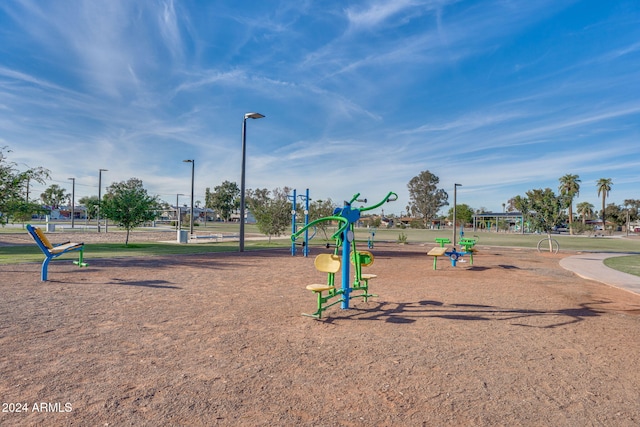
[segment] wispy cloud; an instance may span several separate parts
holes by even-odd
[[[568,0],[462,2],[445,0],[355,1],[255,3],[250,9],[239,3],[178,2],[171,0],[93,2],[89,0],[45,2],[0,2],[0,142],[10,145],[17,160],[49,167],[60,181],[73,174],[88,192],[96,188],[97,168],[108,168],[107,182],[139,177],[159,194],[185,193],[190,180],[182,158],[196,158],[196,195],[224,180],[239,181],[240,126],[243,113],[257,110],[268,117],[249,124],[247,179],[250,187],[310,186],[313,197],[339,200],[357,192],[383,195],[392,190],[400,194],[397,212],[407,206],[406,182],[427,168],[438,175],[445,190],[460,181],[464,203],[495,209],[507,198],[536,187],[557,187],[557,178],[568,172],[578,173],[586,184],[608,175],[616,181],[615,192],[636,192],[633,182],[637,167],[640,105],[634,95],[640,91],[637,75],[640,30],[623,10],[636,6],[631,0],[616,5]]]

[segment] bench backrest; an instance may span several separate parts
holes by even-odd
[[[48,239],[44,233],[40,228],[31,226],[32,225],[28,224],[27,229],[36,242],[40,245],[42,250],[49,250],[53,249],[53,246]]]
[[[315,258],[314,263],[317,270],[322,272],[329,273],[336,273],[340,271],[341,265],[341,261],[339,256],[330,254],[320,254]]]

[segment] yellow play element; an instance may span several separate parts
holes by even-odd
[[[320,319],[322,312],[331,306],[340,302],[340,299],[328,305],[324,305],[329,299],[342,293],[342,290],[336,290],[335,285],[335,275],[341,268],[341,259],[339,256],[331,254],[320,254],[315,258],[314,263],[315,268],[319,271],[327,274],[327,282],[322,284],[311,284],[306,286],[307,289],[315,293],[317,297],[317,310],[312,314],[302,313],[304,315]],[[322,294],[328,290],[326,296]]]
[[[374,257],[372,253],[368,251],[353,251],[351,258],[351,262],[355,267],[355,277],[353,285],[353,290],[361,290],[363,294],[355,295],[353,297],[362,297],[365,302],[367,301],[369,296],[378,296],[373,294],[368,294],[369,280],[376,278],[377,274],[366,273],[362,273],[362,267],[367,267],[372,265],[374,261]]]
[[[427,255],[435,257],[433,259],[433,269],[436,270],[437,268],[437,258],[440,256],[444,256],[447,251],[447,247],[433,247],[427,254]]]

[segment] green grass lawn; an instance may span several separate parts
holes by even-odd
[[[127,246],[122,243],[107,243],[85,244],[85,259],[96,258],[140,257],[181,254],[228,252],[238,251],[238,242],[184,244],[145,242],[143,243],[131,243]],[[0,264],[7,264],[25,262],[41,262],[44,258],[42,252],[35,244],[24,246],[12,246],[0,247]],[[249,251],[270,248],[285,248],[289,247],[286,241],[279,240],[269,244],[265,241],[245,241],[245,250]],[[78,252],[71,252],[55,259],[74,259],[78,257]]]
[[[201,253],[230,252],[238,250],[238,242],[230,242],[186,244],[152,242],[138,243],[134,242],[125,247],[124,243],[87,244],[85,249],[86,259],[97,258],[132,257]],[[610,258],[604,263],[612,268],[632,274],[640,276],[640,240],[611,237],[598,237],[559,235],[551,235],[560,243],[560,250],[580,251],[639,253],[636,255]],[[397,242],[403,234],[408,244],[433,244],[436,238],[453,238],[451,230],[387,229],[377,229],[373,238],[375,242]],[[500,246],[534,248],[545,235],[497,233],[493,232],[475,232],[467,230],[464,237],[478,238],[478,246]],[[37,246],[33,245],[0,247],[0,263],[39,262],[44,258]],[[245,241],[245,250],[249,251],[270,248],[289,248],[291,244],[288,235],[270,240]],[[239,233],[239,224],[230,224],[219,223],[205,228],[196,228],[196,232],[210,231],[214,233]],[[372,236],[369,229],[361,228],[356,230],[356,239],[360,246],[366,248],[367,242]],[[314,239],[309,242],[311,246],[324,246],[327,242],[323,233],[319,231]],[[3,233],[23,232],[19,229],[0,228],[0,238]],[[258,233],[256,225],[247,225],[246,233]],[[59,257],[71,259],[76,258],[77,254],[72,253]],[[114,227],[110,227],[111,232],[121,232]],[[327,231],[328,237],[334,232],[335,228]]]
[[[604,260],[604,264],[609,267],[613,269],[633,275],[640,276],[640,255],[631,255],[627,256],[621,256],[609,258]]]

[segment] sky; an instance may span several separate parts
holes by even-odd
[[[607,202],[622,205],[625,199],[640,199],[640,3],[636,0],[393,0],[336,1],[100,0],[3,0],[0,4],[0,145],[9,148],[8,159],[22,168],[42,166],[51,171],[51,181],[30,188],[32,198],[54,183],[71,192],[74,177],[76,199],[98,194],[99,168],[102,172],[102,195],[109,184],[139,178],[148,192],[172,204],[190,202],[192,164],[182,160],[193,159],[195,201],[204,202],[205,190],[229,181],[241,184],[242,126],[245,113],[258,112],[266,118],[246,121],[246,188],[296,188],[299,195],[309,189],[311,200],[331,198],[338,206],[358,193],[372,206],[393,190],[399,199],[373,212],[403,214],[409,203],[408,182],[423,171],[434,173],[453,204],[454,184],[458,184],[456,201],[477,209],[499,212],[510,198],[538,188],[558,189],[560,176],[578,174],[581,188],[574,204],[587,201],[600,209],[596,180],[609,177],[613,184]]]

